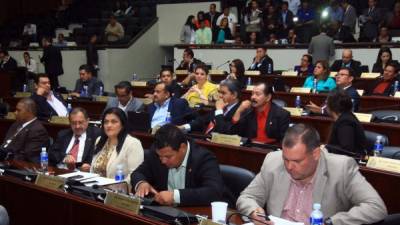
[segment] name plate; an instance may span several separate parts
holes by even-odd
[[[5,118],[6,119],[13,120],[17,119],[16,118],[15,112],[8,112]]]
[[[247,91],[253,91],[254,87],[254,85],[247,85],[246,88]]]
[[[375,157],[369,157],[367,165],[367,167],[372,168],[384,170],[394,172],[400,173],[400,160],[390,159],[391,158]]]
[[[360,89],[358,89],[356,90],[359,95],[362,96],[364,94],[364,90]]]
[[[15,96],[13,97],[20,98],[24,98],[32,96],[31,95],[31,93],[29,92],[16,92]]]
[[[395,92],[395,93],[394,97],[399,98],[400,98],[400,91],[399,91]]]
[[[259,76],[260,75],[260,71],[252,71],[246,70],[248,71],[245,71],[244,75],[251,76]]]
[[[354,114],[360,122],[365,122],[369,123],[370,122],[372,118],[372,114],[362,113],[354,113]]]
[[[109,206],[124,210],[131,214],[138,214],[140,209],[140,200],[137,198],[132,198],[126,195],[123,195],[112,192],[107,192],[107,193],[104,204]]]
[[[296,71],[283,71],[282,74],[282,76],[298,76],[298,72]]]
[[[60,124],[69,125],[69,118],[67,117],[52,116],[49,122],[55,124]]]
[[[208,219],[204,219],[198,224],[201,225],[219,225],[224,224],[226,223],[221,223],[213,222],[212,220]]]
[[[49,176],[41,174],[38,174],[37,178],[36,179],[35,184],[39,186],[53,190],[58,190],[63,189],[65,183],[65,179],[61,177],[55,176]]]
[[[382,74],[378,73],[362,73],[361,76],[361,78],[370,79],[374,79],[380,76]]]
[[[96,101],[101,102],[108,102],[108,96],[96,96]]]
[[[187,70],[175,70],[175,74],[178,75],[185,75],[189,74],[189,71]]]
[[[214,75],[225,75],[225,71],[224,70],[212,69],[213,70],[209,70],[209,74]]]
[[[311,92],[311,88],[297,87],[292,87],[290,91],[292,93],[309,93]]]
[[[221,144],[223,144],[235,146],[240,146],[241,138],[240,136],[236,135],[231,135],[215,133],[212,133],[212,135],[211,142]]]
[[[287,110],[290,114],[292,116],[302,116],[303,110],[302,108],[288,107],[283,107],[283,109]]]
[[[139,87],[143,87],[147,86],[147,82],[145,81],[132,81],[131,84],[133,86]]]
[[[330,77],[335,77],[336,76],[338,72],[336,71],[331,71],[330,73]]]

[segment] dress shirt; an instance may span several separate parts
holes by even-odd
[[[25,122],[19,130],[21,130],[37,119],[36,117],[31,120],[27,122]]]
[[[170,168],[168,172],[168,190],[170,191],[174,190],[173,191],[174,204],[180,204],[180,194],[179,189],[184,189],[185,187],[185,180],[186,172],[188,157],[190,153],[190,145],[188,141],[187,144],[187,148],[185,157],[180,166],[176,168]]]
[[[122,105],[118,100],[118,108],[122,109],[125,113],[127,107],[133,99],[133,97],[131,97],[129,101],[124,105],[126,106]]]
[[[82,159],[84,151],[85,144],[86,138],[86,132],[84,132],[79,138],[79,148],[77,156],[76,162],[82,162]],[[73,135],[69,144],[66,151],[66,154],[69,154],[74,144],[76,139],[75,135]]]
[[[286,20],[287,15],[287,11],[283,11],[281,12],[282,20],[283,24],[286,26],[287,25]]]
[[[26,63],[25,60],[23,60],[20,62],[21,66],[25,67],[26,69],[27,67],[27,71],[34,73],[38,72],[37,71],[37,64],[35,60],[31,58],[29,61],[29,63]]]
[[[169,98],[161,105],[157,104],[159,103],[154,103],[156,109],[152,118],[151,123],[151,128],[153,128],[157,126],[161,126],[167,123],[166,119],[167,117],[170,100],[170,98]]]
[[[65,107],[63,103],[54,96],[53,92],[51,92],[50,94],[50,98],[51,99],[47,98],[47,101],[50,105],[57,113],[58,116],[67,116],[68,114],[67,108]]]
[[[266,104],[262,112],[260,112],[256,111],[257,127],[257,136],[252,140],[254,141],[262,143],[272,143],[276,141],[275,139],[272,139],[267,136],[266,131],[266,121],[267,121],[270,110],[270,104]]]

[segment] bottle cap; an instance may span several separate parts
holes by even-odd
[[[313,205],[313,209],[316,210],[320,210],[321,206],[319,203],[314,203]]]

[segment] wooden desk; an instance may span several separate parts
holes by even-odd
[[[1,86],[0,91],[0,97],[6,97],[11,96],[12,90],[12,74],[7,72],[1,71],[0,72],[0,82]]]

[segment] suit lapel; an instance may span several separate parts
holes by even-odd
[[[327,180],[326,170],[325,153],[323,149],[321,149],[321,156],[319,162],[319,164],[316,171],[315,177],[315,181],[313,191],[313,202],[320,203],[322,202],[322,200],[326,184]]]
[[[287,173],[285,168],[283,168],[280,173],[279,176],[279,178],[277,182],[279,182],[279,190],[280,190],[277,195],[275,203],[275,206],[270,206],[276,208],[277,212],[278,212],[277,216],[280,216],[281,212],[283,211],[284,205],[289,193],[290,183],[290,178],[288,173]]]

